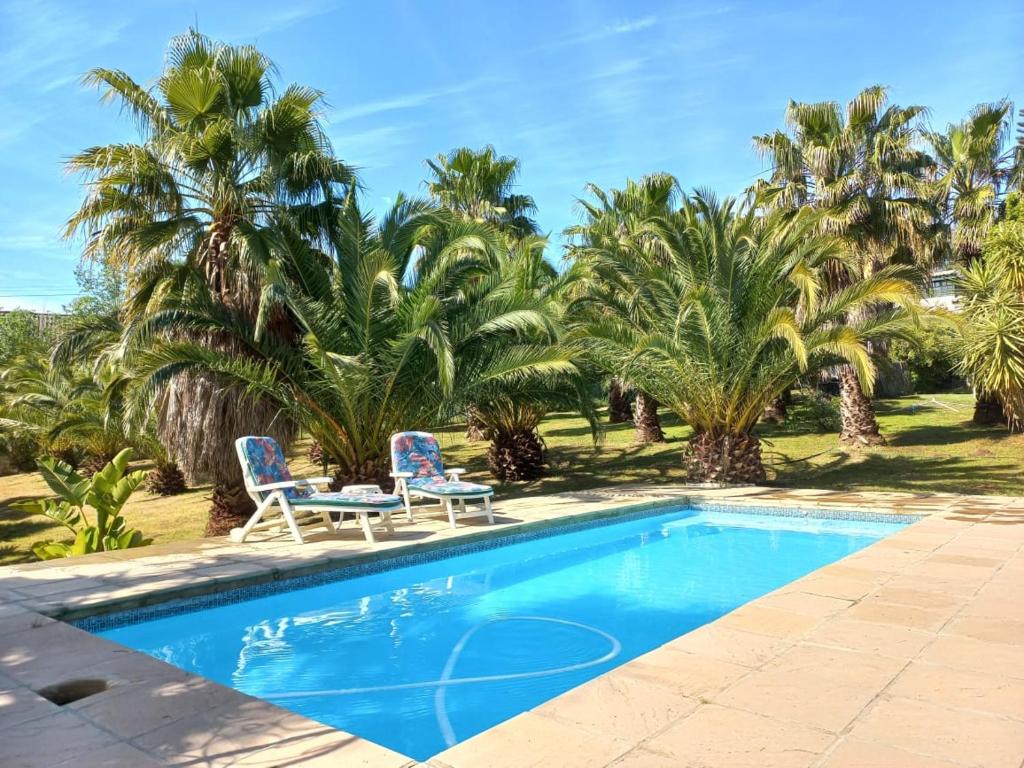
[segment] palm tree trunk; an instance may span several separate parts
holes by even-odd
[[[173,461],[157,460],[154,468],[147,474],[146,486],[150,493],[162,496],[173,496],[184,492],[187,488],[184,476],[177,464]]]
[[[528,430],[496,430],[492,432],[491,443],[488,452],[488,465],[494,477],[503,482],[536,480],[544,475],[547,462],[544,444],[536,430],[532,428]]]
[[[684,456],[684,462],[690,482],[735,483],[760,483],[765,481],[766,475],[762,459],[760,439],[749,433],[738,435],[701,432],[690,438]]]
[[[478,442],[487,439],[486,426],[481,419],[477,407],[470,406],[466,411],[466,418],[467,424],[466,439],[470,442]]]
[[[791,390],[787,387],[780,395],[773,399],[765,409],[762,419],[765,423],[781,424],[785,422],[788,415],[788,406],[791,401]]]
[[[248,495],[243,485],[240,483],[236,485],[214,485],[211,496],[211,506],[204,534],[209,537],[228,535],[233,528],[242,527],[255,510],[255,504]]]
[[[982,426],[987,426],[999,424],[1005,425],[1008,421],[1002,402],[996,395],[977,392],[972,422]]]
[[[390,458],[387,454],[364,459],[359,465],[339,468],[334,474],[334,478],[331,484],[331,490],[339,490],[346,485],[365,484],[377,485],[386,493],[391,493],[394,488],[394,479],[390,475]]]
[[[610,424],[623,423],[630,420],[632,414],[630,409],[629,402],[621,382],[617,377],[612,377],[609,383],[608,392],[608,416]]]
[[[174,376],[160,399],[156,433],[168,456],[177,461],[188,485],[195,486],[207,481],[213,485],[207,535],[215,535],[243,524],[255,508],[244,490],[242,473],[233,442],[244,435],[265,435],[274,437],[285,449],[295,436],[295,429],[272,403],[244,399],[236,388],[225,385],[210,374],[185,372]]]
[[[848,363],[839,367],[841,404],[840,411],[841,427],[840,442],[844,444],[859,445],[873,445],[884,444],[884,439],[881,435],[872,401],[863,392],[856,372]]]
[[[664,442],[665,438],[657,412],[658,404],[656,400],[648,394],[637,390],[633,406],[633,412],[635,428],[635,434],[634,443],[641,444]]]

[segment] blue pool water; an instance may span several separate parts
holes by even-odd
[[[751,600],[900,529],[899,524],[713,512],[685,509],[536,539],[383,572],[145,621],[100,632],[103,636],[334,727],[345,730],[422,760],[710,621]]]

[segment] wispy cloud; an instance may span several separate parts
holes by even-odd
[[[409,131],[417,126],[410,124],[400,126],[394,125],[380,126],[361,131],[339,134],[332,132],[330,136],[335,152],[347,162],[360,169],[371,168],[379,169],[392,166],[398,158],[398,149],[411,143]]]
[[[531,49],[534,52],[555,50],[597,42],[618,36],[634,33],[654,27],[659,22],[656,16],[650,15],[637,19],[616,21],[591,31],[563,38]]]
[[[6,4],[4,11],[5,37],[17,43],[4,47],[0,53],[0,65],[9,83],[30,80],[45,74],[46,85],[78,73],[82,57],[92,51],[116,42],[128,25],[125,14],[106,15],[102,24],[97,24],[94,16],[68,7],[59,7],[47,2],[27,2],[23,0]]]
[[[218,31],[218,36],[232,40],[244,40],[258,38],[273,32],[279,32],[294,25],[326,14],[337,8],[339,3],[334,0],[308,0],[304,2],[292,1],[271,9],[262,9],[257,13],[240,15],[229,29]],[[199,16],[200,24],[203,16]]]
[[[397,95],[333,111],[329,116],[329,123],[338,124],[354,119],[372,116],[391,111],[410,109],[423,106],[442,97],[467,93],[483,87],[493,86],[505,81],[500,77],[479,77],[459,83]]]

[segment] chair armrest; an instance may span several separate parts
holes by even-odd
[[[300,483],[300,481],[290,480],[256,486],[247,486],[247,490],[260,492],[284,489],[297,487]]]
[[[299,486],[312,485],[317,485],[330,484],[333,480],[333,478],[327,477],[314,477],[310,478],[306,478],[296,481]]]
[[[414,474],[411,472],[391,472],[390,476],[394,478],[413,478]]]
[[[445,468],[445,473],[454,477],[457,477],[463,474],[467,471],[465,468]]]

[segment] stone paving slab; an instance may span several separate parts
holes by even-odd
[[[612,514],[628,505],[681,502],[693,498],[769,507],[858,508],[927,518],[839,562],[826,566],[618,668],[452,748],[428,762],[436,768],[480,766],[615,766],[619,768],[771,766],[945,768],[969,766],[1021,768],[1024,747],[1024,499],[795,489],[647,486],[613,488],[500,502],[494,528],[473,520],[452,532],[443,518],[421,515],[372,547],[354,526],[335,536],[315,535],[302,547],[281,536],[239,545],[224,539],[185,542],[0,569],[0,765],[6,766],[317,766],[413,767],[415,761],[357,737],[332,729],[54,620],[287,578],[304,573],[590,515]],[[109,683],[107,690],[61,708],[37,695],[36,690],[87,672]]]

